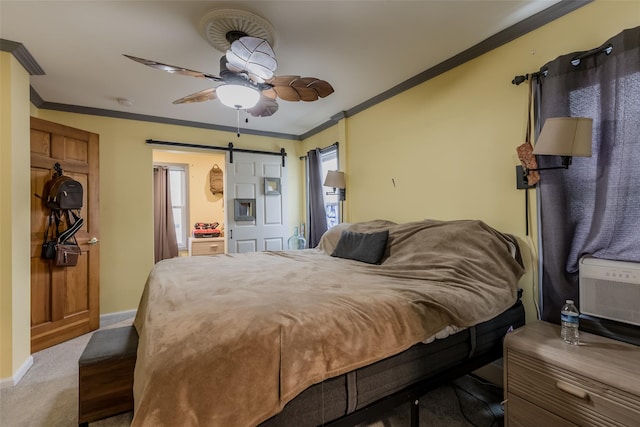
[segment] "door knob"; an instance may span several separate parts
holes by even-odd
[[[91,238],[88,242],[88,244],[93,245],[97,244],[99,241],[99,239],[95,237]]]

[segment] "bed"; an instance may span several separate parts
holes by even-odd
[[[134,425],[175,426],[309,426],[330,423],[352,425],[370,408],[395,399],[409,398],[449,375],[460,375],[500,357],[502,338],[509,328],[524,324],[524,312],[518,300],[517,283],[523,272],[515,239],[497,231],[481,221],[445,221],[427,220],[401,224],[379,221],[340,225],[326,232],[317,249],[169,259],[156,264],[148,277],[134,323],[140,337],[134,380]]]

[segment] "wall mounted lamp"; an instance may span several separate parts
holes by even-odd
[[[526,185],[526,177],[529,171],[536,171],[556,169],[568,169],[572,162],[572,157],[576,156],[581,157],[591,157],[592,153],[592,128],[593,120],[590,118],[578,117],[556,117],[547,119],[533,149],[533,155],[548,155],[561,156],[561,166],[526,169],[522,167],[524,182]],[[522,180],[518,179],[518,188],[522,188],[520,185]]]
[[[333,193],[327,193],[328,195],[332,195],[339,194],[339,200],[342,201],[346,200],[346,192],[345,177],[344,172],[338,171],[328,171],[328,172],[323,185],[327,187],[333,187]],[[340,190],[336,193],[336,189]]]

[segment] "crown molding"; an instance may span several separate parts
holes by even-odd
[[[25,69],[30,75],[45,75],[44,71],[22,43],[17,42],[0,38],[0,51],[3,51],[11,53]]]
[[[339,112],[323,123],[300,135],[260,131],[248,129],[241,129],[241,133],[262,136],[294,140],[303,140],[333,126],[341,120],[355,115],[390,98],[408,90],[505,44],[545,25],[573,11],[594,1],[595,0],[563,0],[501,31],[466,50],[367,100],[345,111]],[[46,102],[31,87],[31,102],[38,108],[110,117],[177,125],[237,133],[237,128],[146,115],[127,113],[118,111],[85,107]],[[31,75],[45,75],[44,71],[21,43],[0,39],[0,50],[11,52]]]

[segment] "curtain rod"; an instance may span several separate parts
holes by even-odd
[[[334,148],[334,147],[337,148],[339,147],[339,142],[336,142],[326,147],[320,149],[320,152],[323,153],[330,150]],[[307,156],[305,155],[299,157],[299,160],[303,160],[307,158]]]
[[[155,145],[170,146],[188,148],[194,148],[210,150],[214,150],[229,151],[230,155],[230,163],[233,163],[233,152],[239,152],[257,154],[277,155],[282,157],[282,167],[285,167],[285,158],[287,154],[284,148],[281,148],[279,152],[273,152],[258,150],[248,149],[234,148],[233,143],[229,142],[227,146],[211,146],[196,144],[178,142],[162,141],[147,139],[146,143],[150,145]]]
[[[612,43],[608,43],[604,45],[597,48],[592,49],[588,51],[581,52],[574,56],[569,62],[575,67],[579,66],[583,59],[593,56],[600,53],[604,53],[608,56],[612,53],[613,47]],[[519,85],[526,81],[530,78],[537,77],[541,75],[547,76],[548,71],[547,67],[542,67],[539,72],[528,74],[515,76],[512,81],[512,84]]]

